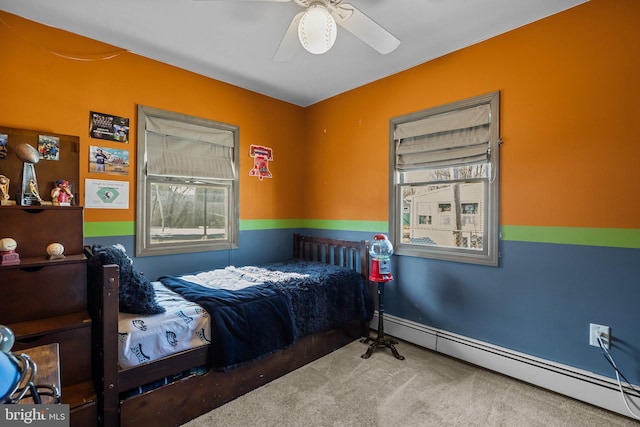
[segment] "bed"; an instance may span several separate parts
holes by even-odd
[[[367,243],[305,236],[293,234],[293,260],[254,266],[233,267],[179,276],[166,276],[152,283],[163,312],[144,317],[137,314],[119,313],[121,268],[128,269],[127,265],[93,263],[89,249],[89,287],[93,324],[93,369],[99,401],[99,425],[111,426],[179,425],[213,409],[368,334],[368,325],[373,315],[373,301],[367,280],[369,263]],[[173,346],[175,351],[150,350],[161,347],[155,344],[139,344],[133,333],[122,332],[122,323],[133,325],[135,329],[163,328],[165,315],[176,323],[196,325],[186,333],[195,337],[187,347]],[[171,333],[151,333],[171,343],[188,341],[176,337],[173,328]],[[341,288],[351,288],[349,296],[345,297]],[[183,304],[186,298],[186,307],[172,308],[171,304]],[[218,286],[219,276],[230,285]],[[129,355],[123,355],[123,348],[131,350]],[[179,311],[178,320],[171,315]]]

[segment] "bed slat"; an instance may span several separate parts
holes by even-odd
[[[316,261],[341,266],[358,271],[368,280],[369,264],[368,241],[353,242],[335,239],[305,236],[298,234],[294,234],[294,244],[293,257],[310,261]]]

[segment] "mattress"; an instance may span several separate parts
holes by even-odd
[[[165,313],[153,315],[146,315],[119,313],[118,331],[119,339],[119,350],[118,359],[120,368],[128,368],[158,359],[179,352],[200,346],[210,344],[210,316],[202,307],[195,303],[188,301],[158,282],[152,282],[156,293],[156,301],[166,309]]]
[[[354,321],[369,322],[373,315],[373,301],[363,276],[355,271],[343,267],[317,262],[294,259],[289,261],[272,263],[255,266],[233,267],[179,276],[163,276],[158,280],[175,292],[206,309],[211,318],[211,368],[218,370],[227,370],[260,358],[293,344],[298,338],[344,326]]]

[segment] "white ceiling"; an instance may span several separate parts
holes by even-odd
[[[294,1],[286,3],[262,1],[214,0],[0,0],[0,9],[28,19],[107,43],[147,57],[278,99],[302,106],[307,106],[336,95],[570,8],[589,0],[346,0],[401,40],[401,45],[390,54],[383,56],[339,26],[336,44],[325,55],[312,55],[301,48],[293,59],[287,62],[275,62],[272,58],[294,15],[303,10]]]

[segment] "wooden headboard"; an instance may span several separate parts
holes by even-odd
[[[368,278],[369,262],[368,241],[364,240],[358,241],[350,241],[335,239],[306,236],[299,234],[294,234],[293,247],[293,257],[310,261],[316,261],[345,267],[357,271],[367,279]]]

